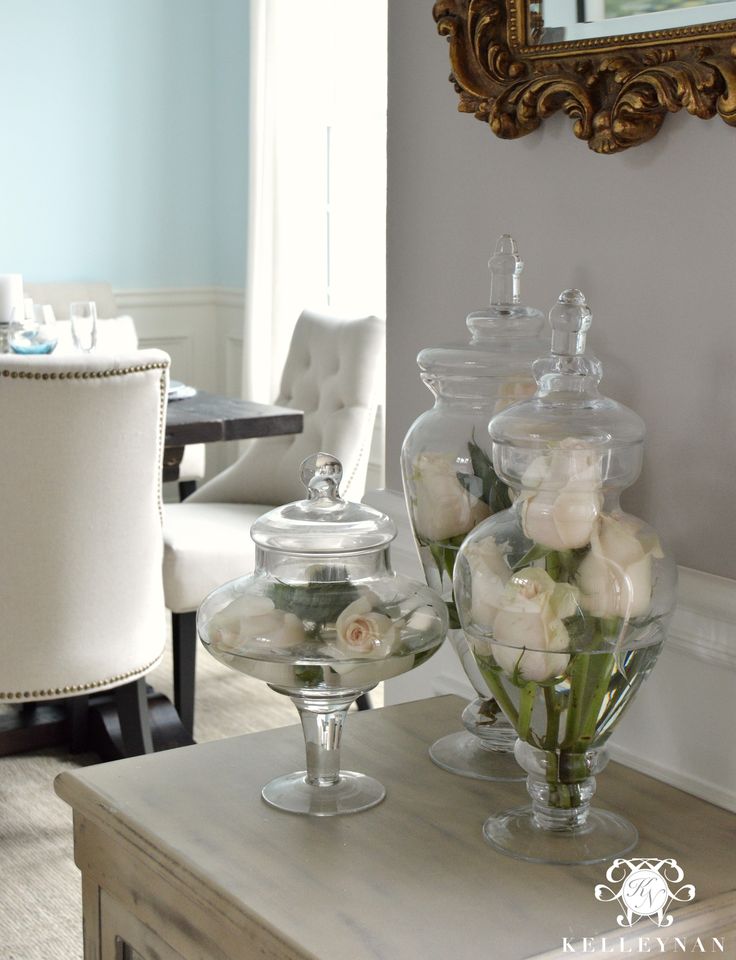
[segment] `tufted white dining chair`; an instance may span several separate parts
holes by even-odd
[[[115,690],[124,748],[128,755],[152,750],[144,678],[164,654],[166,625],[162,578],[161,480],[169,358],[163,351],[147,350],[111,357],[96,354],[37,357],[0,355],[0,518],[4,559],[0,585],[0,702],[18,705],[70,698],[77,700],[109,689]]]
[[[111,284],[106,282],[74,283],[44,283],[24,283],[24,293],[37,303],[51,305],[57,320],[59,340],[55,354],[74,353],[69,314],[69,304],[74,301],[94,301],[97,309],[98,323],[98,343],[96,352],[112,354],[138,350],[139,341],[134,319],[128,315],[120,315]],[[179,466],[178,488],[180,499],[185,499],[205,476],[206,456],[204,443],[185,446],[183,458]]]
[[[255,549],[249,534],[252,522],[274,506],[305,498],[298,469],[304,458],[323,449],[340,458],[344,469],[341,491],[345,499],[360,500],[364,490],[384,358],[385,324],[376,317],[348,320],[304,310],[296,323],[275,404],[304,411],[304,428],[302,434],[255,439],[235,463],[208,482],[182,504],[166,504],[164,530],[164,584],[167,606],[172,612],[175,704],[185,727],[191,734],[193,725],[196,642],[195,611],[211,589],[253,570]]]

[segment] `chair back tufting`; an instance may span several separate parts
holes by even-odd
[[[384,356],[385,324],[376,317],[346,320],[305,310],[297,321],[282,375],[280,391],[274,403],[304,412],[304,428],[302,434],[255,439],[237,462],[200,488],[189,500],[274,505],[304,498],[305,492],[298,475],[298,467],[304,458],[319,451],[330,452],[342,461],[344,471],[341,492],[346,499],[360,500],[364,491]]]

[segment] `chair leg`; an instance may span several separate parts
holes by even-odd
[[[179,501],[183,501],[193,493],[194,493],[197,488],[197,483],[193,479],[188,481],[181,481],[178,483]]]
[[[196,612],[172,613],[172,634],[174,685],[174,706],[187,733],[193,736],[196,657],[197,642],[196,629]]]
[[[359,696],[356,700],[357,709],[361,711],[371,709],[372,707],[371,701],[369,695],[365,693]]]
[[[115,688],[115,697],[118,713],[125,756],[129,757],[153,752],[153,746],[145,677],[135,680]]]
[[[82,695],[70,698],[67,702],[67,709],[69,721],[69,749],[72,754],[82,753],[89,748],[88,737],[89,707],[89,695]]]

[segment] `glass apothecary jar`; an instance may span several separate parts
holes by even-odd
[[[447,613],[443,600],[425,585],[394,573],[390,565],[389,545],[397,533],[389,517],[365,505],[342,500],[338,490],[343,471],[339,460],[324,452],[306,459],[300,467],[308,498],[270,511],[255,522],[250,533],[256,545],[255,573],[224,584],[206,598],[197,614],[198,634],[210,654],[229,667],[267,682],[272,689],[290,697],[299,711],[306,743],[306,770],[276,778],[263,788],[262,797],[271,805],[290,812],[323,816],[361,811],[381,801],[386,793],[381,783],[366,775],[340,769],[340,738],[347,711],[354,700],[380,682],[419,666],[437,650],[447,632]]]
[[[551,312],[552,352],[533,365],[538,387],[536,395],[495,416],[489,425],[495,471],[515,492],[513,506],[476,526],[459,550],[454,581],[459,616],[479,669],[516,732],[516,758],[526,772],[531,805],[491,816],[483,827],[486,840],[503,852],[525,860],[556,863],[592,863],[625,853],[636,844],[637,830],[624,817],[591,806],[596,775],[607,763],[605,744],[620,717],[651,670],[662,647],[675,600],[676,568],[651,526],[621,510],[618,496],[637,479],[642,463],[644,424],[636,413],[599,393],[601,365],[583,352],[591,315],[580,291],[565,291]]]
[[[433,407],[416,420],[405,437],[401,457],[403,484],[414,537],[428,584],[445,598],[450,614],[449,639],[477,695],[461,715],[465,730],[442,737],[429,748],[433,762],[454,773],[480,779],[499,780],[524,779],[513,756],[516,733],[501,712],[474,659],[457,618],[453,596],[452,578],[457,551],[465,536],[481,521],[511,505],[509,487],[497,476],[492,465],[488,423],[495,413],[537,389],[530,366],[547,347],[548,339],[542,335],[546,319],[540,311],[520,304],[519,280],[523,267],[514,239],[505,234],[499,238],[489,262],[491,277],[490,306],[468,315],[466,323],[471,339],[463,344],[422,349],[417,359],[422,379],[436,399]]]

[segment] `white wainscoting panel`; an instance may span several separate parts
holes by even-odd
[[[613,759],[727,809],[736,810],[736,750],[733,743],[736,726],[736,581],[681,567],[679,571],[678,603],[665,647],[652,673],[630,707],[608,745]],[[450,645],[445,643],[438,653],[418,669],[384,683],[384,698],[386,705],[450,693],[471,698],[475,695]],[[395,569],[409,576],[423,576],[413,541],[403,494],[389,490],[369,490],[364,500],[394,518],[399,532],[391,552]]]
[[[242,289],[202,288],[115,291],[115,296],[119,309],[134,317],[141,347],[155,347],[165,350],[172,358],[171,377],[208,391],[239,396],[240,386],[239,354],[231,359],[228,348],[231,337],[241,336],[244,296]],[[214,476],[237,456],[237,444],[207,444],[207,477]],[[167,490],[167,499],[176,499],[175,490]]]

